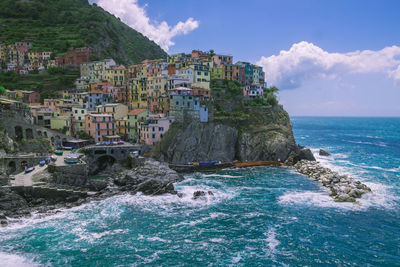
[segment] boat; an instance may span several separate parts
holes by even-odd
[[[81,154],[71,153],[69,154],[65,157],[64,162],[68,164],[75,164],[79,162],[79,159],[82,155]]]
[[[250,161],[248,162],[239,162],[235,163],[235,166],[238,167],[245,167],[262,166],[270,165],[277,166],[283,166],[285,165],[281,162],[277,161]]]
[[[209,161],[211,162],[200,162],[199,165],[202,166],[207,166],[214,165],[218,162],[214,161]]]
[[[66,164],[75,164],[79,162],[79,159],[71,159],[65,158],[64,161]]]
[[[47,163],[43,160],[41,160],[39,163],[40,166],[43,166]]]
[[[35,167],[28,167],[30,168],[25,168],[25,173],[29,173],[33,171],[34,169],[35,171]]]
[[[64,146],[63,145],[63,149],[66,150],[72,150],[73,148],[74,147]]]
[[[45,158],[45,163],[47,164],[51,162],[51,158],[50,157],[46,157],[48,158]]]
[[[50,157],[51,161],[55,162],[57,160],[57,156],[53,155]]]
[[[63,151],[59,150],[55,150],[54,153],[56,155],[62,156],[63,155]]]

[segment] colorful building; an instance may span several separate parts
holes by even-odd
[[[107,114],[111,115],[114,119],[120,119],[126,117],[128,113],[128,107],[125,105],[118,103],[108,103],[110,104],[100,105],[96,107],[97,113]]]
[[[169,129],[170,126],[174,120],[174,118],[172,117],[163,117],[159,115],[149,115],[144,123],[141,123],[140,127],[141,131],[140,130],[141,136],[140,141],[145,144],[149,145],[153,145],[161,141],[165,134]]]
[[[138,108],[130,111],[129,112],[127,118],[127,128],[128,138],[133,141],[137,142],[140,138],[140,123],[145,121],[148,115],[149,115],[149,111],[146,109],[142,109]]]
[[[90,111],[92,111],[96,110],[97,105],[98,106],[107,104],[112,102],[112,97],[106,93],[102,91],[98,91],[96,90],[88,93],[88,105],[87,109]]]
[[[116,122],[112,115],[108,114],[87,114],[85,117],[85,129],[86,133],[92,137],[96,142],[100,142],[103,141],[105,136],[112,136],[116,134]]]

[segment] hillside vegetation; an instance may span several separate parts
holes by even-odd
[[[46,73],[33,73],[22,75],[17,74],[13,72],[4,73],[0,73],[0,85],[10,90],[29,90],[36,91],[41,93],[41,100],[51,97],[55,97],[59,96],[59,91],[71,88],[74,86],[74,82],[80,75],[79,68],[63,68],[56,67],[48,69]]]
[[[83,47],[101,48],[102,58],[111,58],[122,64],[130,64],[137,63],[145,59],[165,58],[167,54],[155,43],[123,23],[117,18],[96,5],[90,5],[87,0],[31,0],[27,1],[13,0],[1,0],[0,5],[0,42],[11,43],[22,41],[30,41],[38,51],[53,51],[57,55],[61,55],[72,48]]]

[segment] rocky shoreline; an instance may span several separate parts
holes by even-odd
[[[337,202],[355,202],[365,194],[371,192],[371,189],[367,186],[359,181],[357,181],[350,177],[346,175],[340,175],[336,172],[333,171],[328,168],[322,167],[319,163],[315,161],[301,160],[294,165],[294,167],[299,173],[307,176],[320,183],[325,187],[330,190],[330,196]]]
[[[30,217],[32,213],[46,214],[57,213],[60,209],[75,207],[91,201],[100,200],[120,194],[128,193],[135,194],[140,192],[146,195],[159,195],[168,193],[180,196],[175,189],[173,184],[184,179],[182,175],[169,168],[168,164],[159,162],[151,159],[147,159],[139,166],[133,169],[126,169],[119,166],[113,167],[109,173],[109,177],[103,180],[89,181],[85,188],[81,186],[81,189],[90,189],[92,194],[85,195],[79,194],[72,194],[65,198],[59,197],[39,197],[33,192],[29,190],[22,191],[18,193],[7,187],[0,187],[0,226],[8,226],[8,219],[14,219],[26,217]],[[70,190],[78,188],[65,185],[59,185],[51,184],[51,186],[59,189]]]
[[[86,195],[78,194],[72,194],[67,197],[61,197],[51,198],[39,197],[30,191],[16,192],[7,187],[0,187],[0,226],[8,226],[8,219],[12,219],[25,217],[29,217],[32,213],[47,214],[57,213],[60,209],[78,206],[91,201],[101,200],[113,196],[126,193],[135,194],[140,192],[146,195],[159,195],[167,193],[182,196],[174,189],[174,183],[183,181],[184,177],[179,173],[169,168],[168,164],[159,162],[149,158],[133,169],[126,169],[117,164],[113,166],[100,175],[109,177],[101,180],[88,181],[85,187],[80,187],[80,189],[90,190],[91,194]],[[302,159],[292,166],[300,173],[307,176],[320,183],[325,187],[330,190],[330,195],[334,201],[341,202],[354,202],[365,194],[371,192],[371,189],[366,185],[347,176],[339,174],[327,168],[323,167],[316,161]],[[77,190],[77,187],[58,184],[52,184],[52,186],[62,190]],[[208,193],[201,191],[197,191],[193,196],[194,200],[201,198]]]

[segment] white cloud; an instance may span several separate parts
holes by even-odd
[[[344,53],[329,53],[311,43],[303,41],[299,43],[293,44],[289,51],[281,51],[279,55],[275,55],[268,57],[262,57],[256,64],[263,66],[266,73],[266,79],[269,84],[278,86],[282,89],[290,89],[300,87],[303,82],[318,78],[335,78],[341,75],[349,73],[385,73],[391,78],[396,81],[400,81],[400,47],[396,46],[386,47],[378,51],[367,50]]]
[[[184,22],[178,22],[175,26],[171,27],[167,22],[163,21],[159,23],[151,21],[146,12],[145,7],[140,7],[137,0],[99,0],[97,4],[114,15],[121,18],[121,20],[134,29],[140,32],[155,42],[168,52],[169,47],[175,44],[172,40],[175,36],[188,34],[199,26],[199,21],[194,20],[193,18],[189,18]]]

